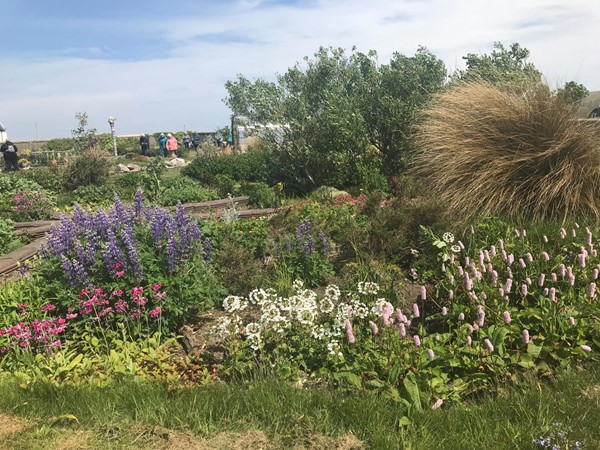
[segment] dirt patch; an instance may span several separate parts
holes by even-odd
[[[0,414],[0,439],[5,437],[19,432],[28,427],[30,423],[23,419],[17,418],[13,416],[1,413]]]
[[[88,443],[91,437],[91,433],[86,431],[76,431],[70,430],[66,432],[64,437],[60,439],[54,444],[53,449],[58,450],[83,450],[90,449],[93,447]]]
[[[291,447],[283,445],[278,438],[271,439],[263,432],[259,430],[251,430],[241,433],[226,432],[220,433],[209,439],[203,439],[191,434],[157,427],[152,434],[160,441],[151,446],[152,450],[245,450],[249,449],[256,450],[281,450],[290,448],[294,450],[358,450],[366,448],[363,442],[351,434],[333,438],[317,434],[306,438],[303,443]]]
[[[584,396],[585,397],[589,399],[596,400],[600,400],[600,385],[594,385],[596,386],[591,386],[584,390],[582,392]]]

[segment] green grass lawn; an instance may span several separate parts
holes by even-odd
[[[0,434],[0,449],[79,448],[101,449],[165,448],[299,448],[448,449],[543,449],[532,441],[564,430],[565,434],[557,449],[572,449],[579,440],[584,449],[600,449],[600,373],[596,365],[584,371],[566,373],[553,380],[542,383],[531,379],[491,397],[415,414],[410,425],[402,425],[401,419],[405,412],[404,407],[390,400],[372,395],[360,395],[322,388],[301,388],[269,378],[256,380],[246,384],[214,385],[171,392],[161,386],[126,382],[103,388],[42,385],[20,386],[15,380],[6,379],[0,383],[0,420],[8,424]]]

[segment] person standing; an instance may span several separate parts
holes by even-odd
[[[17,146],[11,141],[8,140],[0,146],[0,151],[3,155],[6,165],[6,170],[9,171],[13,170],[15,171],[19,170],[18,161],[17,150],[18,152]]]
[[[149,136],[148,134],[141,134],[139,139],[140,149],[141,151],[141,155],[147,156],[149,152],[150,141]]]
[[[183,137],[183,143],[186,150],[187,151],[191,150],[190,149],[190,145],[191,139],[188,133],[186,131]]]
[[[166,148],[168,152],[176,157],[177,157],[178,142],[176,138],[170,133],[169,132],[168,137],[168,138],[166,142]]]
[[[192,142],[197,154],[198,154],[198,149],[200,145],[201,141],[200,134],[196,132],[193,134],[193,138]]]
[[[159,149],[158,156],[165,157],[166,157],[166,148],[167,138],[164,133],[161,133],[159,138],[158,141],[159,145]]]

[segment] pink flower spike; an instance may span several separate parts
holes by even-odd
[[[510,313],[509,311],[505,311],[503,314],[505,323],[509,324],[510,323],[512,319],[511,318]]]
[[[432,349],[428,349],[427,351],[428,357],[431,361],[432,360],[435,358],[435,354],[433,350]]]
[[[484,343],[486,347],[490,353],[493,353],[494,349],[494,347],[490,340],[485,338]]]
[[[419,336],[418,335],[414,335],[413,337],[413,341],[415,346],[418,347],[421,345],[421,341]]]
[[[373,336],[375,336],[377,335],[379,331],[378,327],[373,321],[369,321],[369,325],[371,328]]]
[[[442,310],[442,315],[445,316],[448,314],[448,309],[447,307],[443,307]]]
[[[353,335],[352,325],[348,318],[345,321],[345,326],[348,340],[349,344],[354,344],[356,340],[354,334]]]
[[[571,326],[575,326],[576,322],[574,318],[574,317],[570,316],[568,322],[569,320],[569,325]]]
[[[472,344],[472,338],[471,336],[467,336],[466,340],[466,344],[469,346],[473,345]]]
[[[414,302],[413,307],[413,315],[415,318],[419,318],[420,317],[420,313],[419,308],[416,302],[415,304]]]
[[[160,290],[162,287],[163,286],[159,283],[156,283],[151,285],[151,289],[154,291]]]
[[[440,408],[442,406],[443,402],[443,400],[442,399],[438,399],[432,406],[431,408],[432,410],[436,410]]]
[[[528,344],[530,340],[530,336],[528,330],[526,329],[524,329],[522,333],[522,340],[525,345],[527,345]]]
[[[592,350],[590,346],[586,345],[580,345],[580,348],[585,351],[587,352],[591,352]]]
[[[399,323],[398,328],[399,326],[399,331],[401,336],[404,337],[406,336],[406,329],[404,323]]]
[[[425,286],[421,286],[420,289],[420,296],[421,300],[426,300],[427,296],[427,294]]]
[[[595,298],[596,294],[596,283],[592,282],[593,283],[590,283],[588,290],[588,297],[591,298]]]
[[[462,313],[459,313],[458,318],[459,321],[464,321],[465,318],[464,313],[460,312]]]

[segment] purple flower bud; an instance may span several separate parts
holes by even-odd
[[[529,333],[527,329],[524,329],[522,333],[522,340],[525,345],[526,345],[529,343],[530,339]]]
[[[490,353],[493,353],[494,349],[494,347],[490,340],[485,338],[484,343],[487,349]]]
[[[413,314],[414,318],[416,318],[420,317],[420,313],[419,308],[416,302],[415,304],[414,302],[413,307]]]

